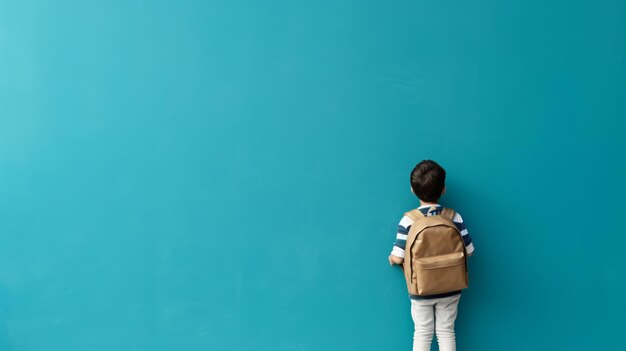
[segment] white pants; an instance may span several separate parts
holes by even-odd
[[[444,298],[411,300],[411,314],[415,325],[413,351],[430,351],[433,333],[436,330],[437,339],[440,351],[456,351],[456,344],[454,327],[457,314],[457,309],[460,298],[460,294]]]

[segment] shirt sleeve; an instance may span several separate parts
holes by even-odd
[[[408,232],[413,221],[407,216],[403,216],[399,223],[396,235],[396,240],[394,244],[392,249],[391,254],[397,257],[404,258],[405,256],[405,249]]]
[[[453,219],[453,221],[457,227],[461,234],[465,247],[466,247],[467,255],[470,256],[474,253],[475,248],[471,237],[469,233],[466,225],[462,217],[459,213],[456,213]]]

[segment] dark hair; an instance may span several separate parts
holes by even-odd
[[[411,186],[416,196],[423,201],[430,202],[437,202],[441,196],[445,183],[446,171],[438,164],[431,160],[424,160],[417,164],[412,171],[410,176]]]

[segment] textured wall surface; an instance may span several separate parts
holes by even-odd
[[[626,128],[626,4],[622,1],[379,1],[0,1],[0,349],[9,351],[202,350],[409,350],[412,336],[409,303],[400,271],[386,262],[402,212],[418,205],[409,188],[409,172],[417,161],[432,157],[448,170],[448,192],[441,201],[462,213],[475,240],[476,254],[471,261],[471,287],[463,295],[457,327],[459,350],[626,350],[622,336],[626,279],[624,223]]]

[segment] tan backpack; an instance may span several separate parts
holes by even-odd
[[[405,250],[405,256],[403,268],[408,289],[410,294],[420,296],[446,293],[468,288],[467,254],[461,234],[452,220],[455,215],[455,210],[444,208],[440,215],[426,216],[417,208],[404,214],[414,220],[408,233]]]

